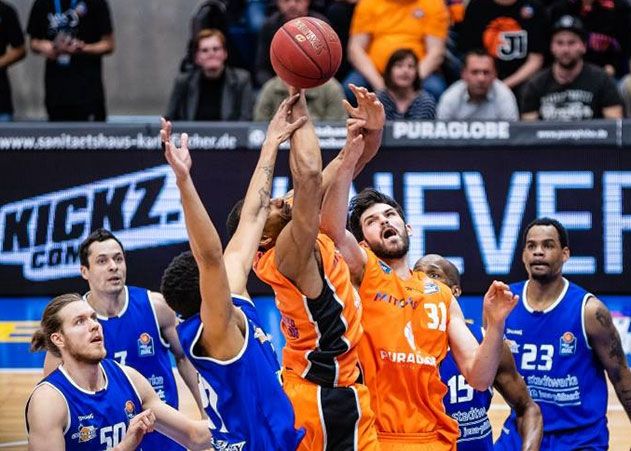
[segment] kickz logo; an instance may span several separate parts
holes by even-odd
[[[0,209],[0,265],[22,265],[25,279],[32,281],[43,281],[80,276],[79,246],[92,230],[102,227],[108,228],[120,239],[127,251],[161,246],[188,241],[180,199],[174,176],[167,164],[135,172],[3,205]]]

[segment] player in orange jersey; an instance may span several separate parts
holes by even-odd
[[[282,318],[281,327],[287,343],[283,351],[283,386],[295,409],[297,426],[306,428],[306,435],[298,448],[306,450],[370,450],[379,448],[367,388],[357,382],[359,372],[356,346],[362,334],[360,301],[351,283],[348,267],[329,237],[319,232],[319,216],[323,190],[323,180],[329,180],[333,168],[344,163],[343,155],[355,155],[354,160],[359,162],[365,146],[363,128],[372,121],[371,111],[378,108],[383,116],[383,109],[375,96],[364,90],[357,90],[360,101],[357,109],[349,108],[358,118],[349,119],[349,134],[346,146],[323,175],[319,144],[311,121],[291,136],[290,165],[294,188],[292,201],[275,198],[271,203],[271,210],[260,244],[261,251],[253,267],[259,278],[272,286]],[[293,108],[292,115],[308,114],[304,97]],[[371,141],[379,143],[383,121],[380,128],[366,131]],[[228,224],[237,223],[238,208],[230,214]],[[377,151],[372,146],[368,153]]]
[[[501,355],[504,321],[518,300],[503,282],[494,281],[485,295],[484,312],[488,324],[487,335],[479,345],[467,327],[461,309],[447,286],[427,280],[422,273],[413,273],[408,266],[407,258],[411,228],[405,221],[402,209],[394,200],[372,189],[365,189],[351,201],[350,227],[352,234],[346,230],[347,202],[353,171],[352,161],[340,168],[326,196],[322,210],[321,227],[333,240],[349,266],[353,283],[358,288],[363,308],[364,335],[358,348],[364,383],[369,386],[381,450],[406,449],[453,450],[458,436],[458,425],[446,414],[442,401],[447,389],[439,377],[438,366],[450,348],[461,371],[470,385],[479,390],[486,390],[493,382]]]

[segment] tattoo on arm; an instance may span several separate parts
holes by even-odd
[[[270,189],[273,176],[273,166],[263,166],[261,169],[265,176],[265,181],[264,186],[260,188],[258,192],[260,197],[261,205],[263,209],[268,209],[270,204],[271,191]]]

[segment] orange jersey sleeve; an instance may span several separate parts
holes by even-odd
[[[371,405],[375,413],[378,432],[407,434],[435,432],[455,444],[458,434],[457,423],[445,413],[442,400],[447,389],[440,379],[438,367],[446,355],[448,347],[447,329],[452,295],[448,288],[427,278],[423,273],[410,273],[410,278],[402,281],[389,266],[377,258],[370,249],[366,249],[367,257],[364,276],[359,291],[363,307],[362,323],[364,327],[364,334],[359,347],[360,362],[364,383],[368,386],[371,396]]]
[[[281,328],[287,344],[283,350],[283,366],[286,371],[290,371],[312,382],[326,387],[348,386],[356,382],[359,372],[356,346],[362,333],[361,320],[361,303],[357,294],[350,281],[350,274],[348,266],[333,244],[332,240],[321,233],[317,239],[317,245],[321,256],[324,279],[323,293],[316,299],[306,298],[295,285],[278,271],[275,262],[275,248],[259,256],[254,266],[257,276],[273,288],[277,307],[281,314]]]

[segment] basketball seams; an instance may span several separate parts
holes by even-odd
[[[327,73],[331,72],[332,66],[333,66],[332,61],[332,56],[331,47],[327,38],[327,34],[324,29],[321,25],[319,21],[310,21],[319,31],[323,38],[322,40],[323,40],[326,45],[327,49],[328,61],[328,70],[325,72]]]
[[[320,76],[316,78],[307,76],[303,78],[311,78],[320,80],[324,78],[324,74],[321,67],[315,59],[304,49],[295,41],[292,34],[284,26],[280,29],[287,35],[289,39],[296,48],[300,50],[303,55],[311,61],[320,73]]]
[[[278,56],[276,56],[276,51],[275,53],[273,47],[271,50],[272,54],[273,52],[274,57],[278,64],[284,68],[289,74],[300,76],[300,78],[312,80],[319,80],[323,79],[321,77],[317,78],[310,77],[306,75],[297,74],[291,70],[284,64],[282,62]]]

